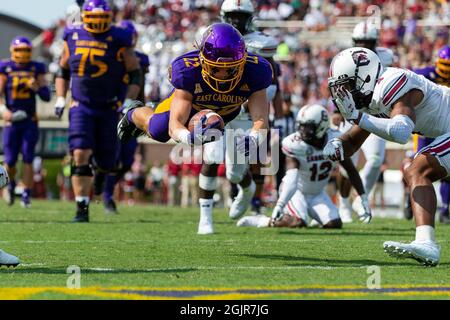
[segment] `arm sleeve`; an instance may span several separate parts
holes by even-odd
[[[391,119],[387,119],[377,118],[373,116],[363,113],[362,117],[359,123],[359,127],[372,133],[373,133],[382,138],[390,141],[402,144],[406,144],[410,138],[414,128],[414,123],[408,116],[402,115],[396,115]]]
[[[289,169],[291,170],[287,170],[285,175],[282,180],[282,184],[280,187],[280,194],[277,202],[277,206],[284,208],[289,201],[295,193],[297,189],[298,174],[299,170],[297,169]]]

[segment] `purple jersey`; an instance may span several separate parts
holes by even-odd
[[[199,59],[199,51],[192,51],[177,58],[173,61],[169,70],[169,80],[175,88],[187,91],[193,95],[192,108],[188,121],[196,113],[201,110],[208,109],[212,110],[222,116],[225,123],[228,123],[238,116],[241,110],[241,106],[253,93],[267,88],[271,85],[273,78],[272,68],[269,62],[261,56],[249,53],[246,61],[245,66],[241,80],[231,92],[227,93],[220,93],[213,90],[204,80],[201,73],[202,70]],[[160,142],[167,142],[170,138],[168,131],[168,124],[170,116],[170,108],[174,90],[168,97],[157,106],[154,114],[149,123],[149,133],[152,138]],[[263,108],[268,106],[260,106]]]
[[[215,91],[203,80],[201,72],[202,70],[199,59],[199,51],[193,51],[179,57],[172,62],[169,72],[169,80],[176,89],[181,89],[190,92],[193,97],[193,108],[197,111],[205,109],[210,109],[222,116],[225,122],[229,122],[239,114],[241,105],[255,92],[265,89],[270,86],[273,80],[273,73],[270,63],[262,57],[249,52],[242,78],[236,87],[230,93],[219,93]]]
[[[436,68],[437,67],[431,66],[423,68],[417,69],[412,70],[417,74],[422,75],[429,80],[437,84],[448,86],[448,81],[439,76],[436,72]]]
[[[109,31],[99,34],[93,34],[88,32],[81,26],[66,28],[63,37],[70,55],[69,62],[71,74],[72,95],[75,100],[83,103],[91,108],[103,108],[108,107],[119,102],[121,89],[126,71],[124,63],[123,54],[124,50],[132,46],[132,34],[127,30],[113,26]]]
[[[36,93],[28,87],[28,82],[33,78],[37,79],[39,75],[46,73],[46,66],[41,63],[32,61],[25,65],[19,65],[10,60],[4,60],[0,62],[0,74],[7,78],[5,91],[6,103],[7,108],[13,112],[20,110],[25,111],[30,118],[36,115]]]

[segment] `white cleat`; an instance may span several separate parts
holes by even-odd
[[[5,252],[2,250],[0,250],[0,266],[15,267],[20,264],[20,262],[18,258]]]
[[[251,227],[262,228],[269,227],[270,222],[271,218],[261,214],[257,215],[249,216],[244,217],[239,220],[236,225],[239,227]]]
[[[252,199],[256,189],[256,185],[252,180],[250,186],[244,189],[241,186],[237,186],[239,187],[239,192],[232,204],[229,211],[229,217],[232,219],[237,219],[241,217],[246,211],[250,205]]]
[[[351,223],[353,222],[352,215],[352,209],[345,205],[344,201],[340,201],[339,206],[339,213],[342,223]]]
[[[426,266],[435,266],[439,263],[440,255],[440,246],[432,241],[414,241],[409,244],[391,241],[387,241],[383,243],[384,251],[388,254],[393,257],[400,258],[409,258],[413,259]]]

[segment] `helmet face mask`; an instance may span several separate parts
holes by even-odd
[[[366,108],[370,105],[376,83],[383,70],[381,63],[377,55],[369,49],[359,47],[355,47],[343,51],[336,55],[331,64],[330,69],[330,76],[328,80],[328,86],[333,100],[337,99],[337,91],[342,88],[348,90],[352,96],[357,108],[359,109]]]
[[[237,12],[228,12],[224,14],[222,18],[223,22],[230,24],[238,30],[241,34],[245,34],[249,31],[253,18],[251,14],[247,12],[239,12],[235,11]]]
[[[222,2],[220,14],[223,23],[224,22],[230,24],[233,26],[243,35],[249,32],[255,11],[255,9],[251,0],[226,0]]]
[[[376,49],[377,41],[372,39],[354,39],[354,41],[353,42],[355,47],[361,47],[366,48],[370,50],[375,51]]]
[[[317,105],[306,105],[300,109],[296,119],[296,129],[299,133],[302,140],[309,144],[313,144],[317,141],[320,141],[324,136],[329,127],[329,120],[328,113],[324,107],[316,104]]]
[[[108,4],[105,0],[87,0],[83,6],[82,13],[82,18],[84,27],[88,32],[93,33],[105,33],[111,28],[113,16],[112,12]]]
[[[32,44],[29,39],[28,39],[24,37],[17,37],[12,40],[10,47],[11,56],[11,60],[19,64],[26,64],[30,62],[32,58]]]
[[[297,125],[297,130],[300,134],[301,139],[307,143],[311,143],[315,140],[317,139],[316,134],[317,125],[313,123],[302,123],[298,122]]]
[[[199,50],[199,56],[202,69],[202,76],[205,82],[215,91],[221,93],[227,93],[234,89],[240,81],[244,71],[247,55],[247,53],[244,40],[239,32],[235,28],[228,24],[224,23],[217,23],[210,26],[205,32],[202,39]]]
[[[333,102],[336,97],[336,91],[342,87],[346,90],[351,94],[354,101],[355,101],[356,107],[358,109],[366,108],[370,104],[372,95],[371,94],[367,95],[361,91],[365,82],[367,82],[359,77],[348,77],[343,79],[335,81],[331,84],[330,82],[329,87],[330,93],[333,98]]]

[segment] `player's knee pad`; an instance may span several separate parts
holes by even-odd
[[[93,173],[92,168],[90,165],[84,165],[78,166],[72,165],[71,168],[71,174],[72,176],[87,177],[93,177]]]
[[[217,187],[217,177],[214,177],[206,176],[202,174],[200,174],[199,177],[199,187],[204,190],[209,191],[215,191]]]

